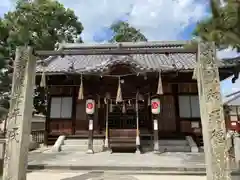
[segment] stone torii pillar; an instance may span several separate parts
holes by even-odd
[[[231,178],[229,169],[228,165],[228,154],[226,146],[226,131],[224,118],[224,114],[221,96],[220,91],[220,81],[217,61],[216,56],[216,49],[214,43],[204,43],[200,42],[198,45],[198,53],[197,55],[198,59],[197,66],[194,71],[194,75],[197,79],[198,85],[198,90],[200,106],[202,129],[204,145],[205,159],[207,175],[207,180],[230,180]]]
[[[30,136],[31,122],[33,106],[33,86],[35,82],[36,61],[32,53],[32,48],[25,46],[16,48],[16,55],[14,63],[14,69],[11,95],[10,108],[7,120],[6,145],[4,160],[4,165],[3,180],[26,180],[26,173],[28,162],[28,152]]]

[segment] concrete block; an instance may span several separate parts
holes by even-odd
[[[191,152],[195,152],[193,153],[199,152],[199,149],[196,143],[191,136],[186,136],[186,139],[191,149]]]
[[[31,141],[29,144],[29,150],[31,151],[36,149],[39,148],[39,144],[37,142]]]

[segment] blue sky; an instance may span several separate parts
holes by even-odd
[[[128,21],[129,24],[140,30],[149,40],[187,40],[192,38],[192,32],[197,24],[200,20],[209,16],[209,11],[208,0],[58,0],[67,7],[73,9],[75,13],[83,24],[84,30],[81,36],[85,42],[103,42],[109,40],[113,33],[109,30],[109,26],[114,22],[121,20]],[[235,84],[231,84],[231,79],[229,78],[221,83],[221,88],[224,95],[240,89],[240,79]],[[13,0],[1,0],[0,9],[0,17],[6,12],[14,8]],[[219,58],[234,57],[238,54],[230,48],[217,53]]]

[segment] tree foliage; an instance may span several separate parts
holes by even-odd
[[[222,1],[218,0],[210,0],[210,4],[212,15],[209,17],[200,22],[197,26],[194,32],[194,35],[200,38],[201,40],[206,41],[211,41],[215,42],[218,48],[221,49],[225,49],[229,47],[236,48],[239,53],[240,51],[240,3],[236,0],[225,0],[223,6]]]
[[[119,21],[119,22],[115,23],[111,26],[111,30],[114,32],[114,35],[110,41],[111,42],[134,42],[143,41],[147,41],[147,38],[138,30],[133,27],[132,27],[126,22]]]
[[[12,64],[14,59],[14,55],[16,47],[20,45],[30,45],[39,50],[43,49],[46,50],[50,50],[54,49],[56,43],[64,41],[67,42],[82,42],[80,35],[83,29],[82,25],[72,10],[66,9],[63,5],[56,1],[48,0],[36,0],[31,2],[21,1],[17,1],[15,10],[10,12],[6,13],[3,19],[0,19],[0,69],[7,69],[0,72],[0,93],[1,99],[0,103],[7,107],[8,103],[10,89],[11,79],[12,78],[7,75],[11,74],[12,68]],[[35,108],[41,109],[42,103],[38,101],[35,101]],[[38,98],[40,97],[39,92],[42,92],[38,90]]]

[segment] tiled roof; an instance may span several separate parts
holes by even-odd
[[[225,97],[225,99],[223,99],[223,104],[230,106],[240,106],[240,92],[235,92],[237,93],[233,93],[235,94],[228,97]]]
[[[127,56],[119,55],[79,55],[69,56],[59,57],[61,56],[51,57],[47,58],[45,61],[47,65],[45,71],[48,73],[64,73],[68,72],[72,69],[77,72],[94,71],[102,71],[106,69],[110,66],[114,64],[121,63],[131,64],[140,69],[155,70],[167,70],[171,71],[182,70],[193,70],[195,66],[196,62],[196,53],[173,53],[171,54],[135,54]],[[167,48],[182,48],[186,42],[162,42],[162,49]],[[154,42],[147,42],[147,48],[151,48],[154,44]],[[37,66],[37,72],[42,72],[42,67],[39,63]],[[75,49],[74,44],[70,44],[71,45],[63,49]],[[220,66],[224,66],[224,64],[220,62]]]

